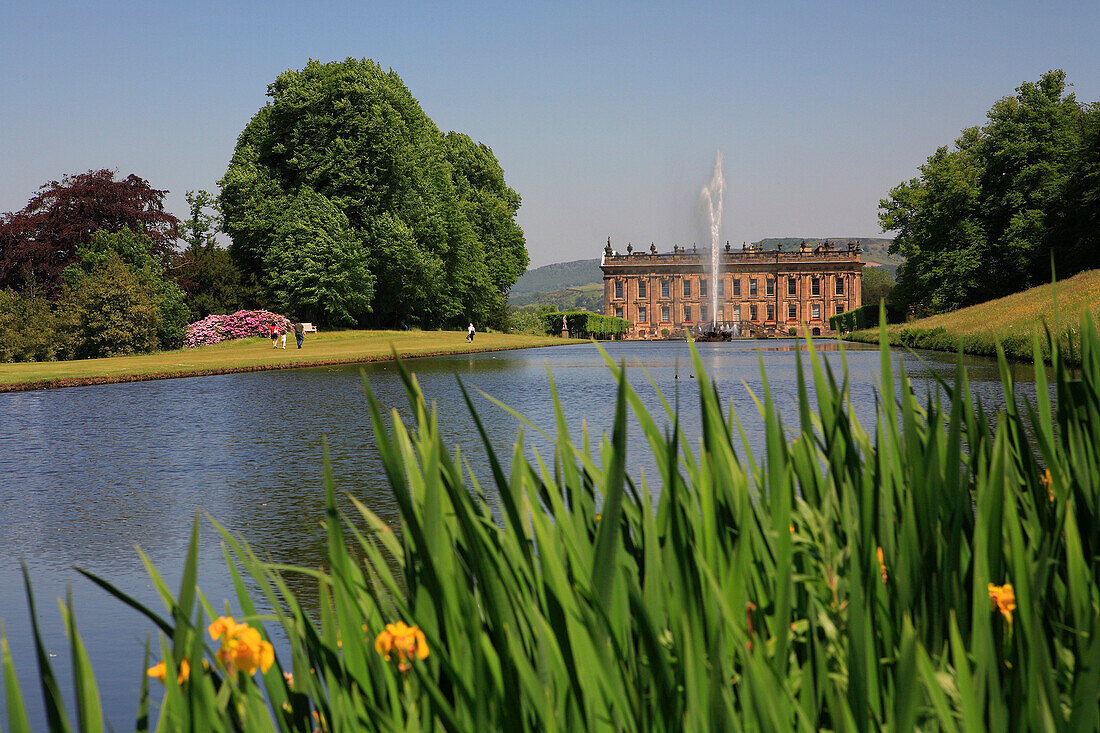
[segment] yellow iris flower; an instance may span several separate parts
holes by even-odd
[[[377,635],[375,642],[375,647],[377,652],[390,662],[393,651],[397,653],[399,671],[407,671],[411,666],[410,662],[414,657],[421,660],[428,656],[429,652],[424,633],[416,626],[407,626],[402,620],[396,623],[387,624],[384,630]]]
[[[1007,623],[1011,626],[1013,622],[1012,613],[1016,608],[1016,601],[1013,587],[1009,582],[1000,587],[989,582],[988,589],[993,610],[998,610],[1005,619]]]
[[[147,670],[147,675],[152,678],[156,679],[164,685],[167,674],[167,666],[165,662],[161,662]],[[187,659],[182,659],[178,668],[177,683],[181,685],[189,679],[189,663]]]
[[[264,674],[274,662],[273,646],[268,642],[263,640],[259,632],[245,623],[236,623],[232,617],[218,617],[208,628],[211,638],[222,642],[222,646],[216,654],[216,659],[231,672],[240,671],[250,676],[258,669]]]

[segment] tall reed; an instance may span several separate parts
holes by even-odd
[[[775,408],[764,371],[758,405],[766,427],[766,451],[755,456],[693,350],[702,419],[701,440],[693,446],[666,401],[664,419],[648,413],[620,367],[607,359],[618,389],[614,424],[599,438],[571,433],[557,397],[553,456],[525,447],[523,433],[507,451],[491,444],[467,395],[491,470],[487,487],[444,442],[414,375],[402,371],[414,418],[408,426],[395,410],[388,418],[366,385],[375,438],[402,518],[396,532],[354,497],[355,516],[340,515],[331,480],[325,480],[327,564],[324,570],[267,564],[245,543],[218,525],[243,620],[259,630],[278,627],[283,643],[267,671],[233,668],[205,628],[219,614],[195,587],[197,528],[178,595],[170,592],[151,563],[148,568],[167,610],[155,613],[103,579],[90,577],[160,628],[165,689],[156,716],[157,730],[811,730],[1052,728],[1096,731],[1100,723],[1100,336],[1086,315],[1074,372],[1051,343],[1056,402],[1049,398],[1045,372],[1037,368],[1037,406],[1021,406],[1001,353],[1006,408],[994,416],[972,401],[963,362],[937,395],[917,396],[883,345],[877,421],[870,431],[849,410],[847,369],[835,370],[812,351],[798,370],[799,414],[786,424]],[[72,615],[67,614],[77,682],[75,723],[84,731],[102,729],[95,680]],[[653,485],[630,475],[626,463],[628,412],[633,412],[660,472]],[[51,728],[71,727],[46,655],[39,653],[40,679]],[[5,640],[3,667],[9,731],[29,729]],[[283,580],[292,572],[316,579],[321,611],[309,612]],[[148,728],[151,693],[144,687],[135,728]]]

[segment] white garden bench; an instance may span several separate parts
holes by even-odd
[[[317,329],[310,323],[303,322],[302,324],[303,332],[310,333],[316,333]]]

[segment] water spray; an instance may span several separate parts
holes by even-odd
[[[725,183],[723,169],[723,154],[719,149],[710,183],[702,188],[702,196],[707,203],[711,238],[711,271],[710,292],[712,323],[716,330],[719,321],[718,298],[718,280],[720,264],[720,234],[723,211],[723,199],[725,188]]]

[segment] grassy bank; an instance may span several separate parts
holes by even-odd
[[[887,334],[891,345],[955,352],[961,347],[965,353],[995,357],[998,341],[1010,359],[1032,360],[1032,335],[1043,335],[1044,322],[1075,354],[1080,335],[1079,326],[1081,314],[1087,311],[1095,318],[1100,317],[1100,269],[1081,273],[1056,285],[1056,295],[1050,284],[973,306],[903,324],[887,326]],[[869,329],[848,334],[847,339],[870,343],[878,343],[879,329]],[[1050,352],[1044,343],[1042,351],[1044,359],[1049,360]]]
[[[848,408],[846,371],[830,369],[812,350],[798,365],[798,408],[785,423],[764,382],[759,402],[767,437],[765,454],[755,456],[741,440],[739,423],[695,356],[702,439],[679,428],[674,411],[651,417],[622,370],[611,362],[607,389],[618,383],[615,417],[604,433],[571,434],[559,402],[551,455],[532,457],[520,439],[496,446],[481,432],[492,473],[481,485],[451,444],[412,375],[404,374],[413,410],[412,425],[368,395],[374,439],[400,512],[400,526],[390,526],[358,501],[352,517],[340,515],[331,479],[325,482],[327,559],[321,568],[273,565],[228,531],[220,534],[238,597],[233,619],[195,588],[199,535],[196,525],[178,594],[148,565],[165,610],[149,609],[106,580],[93,579],[161,633],[150,653],[152,683],[135,700],[135,728],[160,730],[343,731],[1002,730],[1098,730],[1100,724],[1100,339],[1091,320],[1081,323],[1081,368],[1070,371],[1053,344],[1055,402],[1039,369],[1035,403],[1021,410],[1007,366],[1001,362],[1006,408],[995,416],[973,404],[963,365],[939,395],[917,397],[885,347],[875,427],[860,425]],[[72,647],[76,708],[69,716],[43,644],[38,643],[38,675],[18,673],[4,643],[1,664],[11,733],[29,731],[20,684],[40,682],[51,729],[103,729],[94,664],[84,650],[70,600],[61,604]],[[626,455],[629,441],[644,441],[658,465],[653,476],[632,475]],[[291,574],[316,581],[320,609],[304,606],[285,580]]]
[[[0,364],[0,392],[167,378],[375,361],[390,359],[394,352],[404,358],[423,356],[559,345],[565,343],[559,338],[521,334],[479,333],[472,344],[465,341],[465,332],[433,331],[336,331],[307,335],[303,349],[297,350],[292,333],[286,350],[272,349],[268,339],[260,337],[230,341],[211,346],[144,355],[57,362],[11,363]]]

